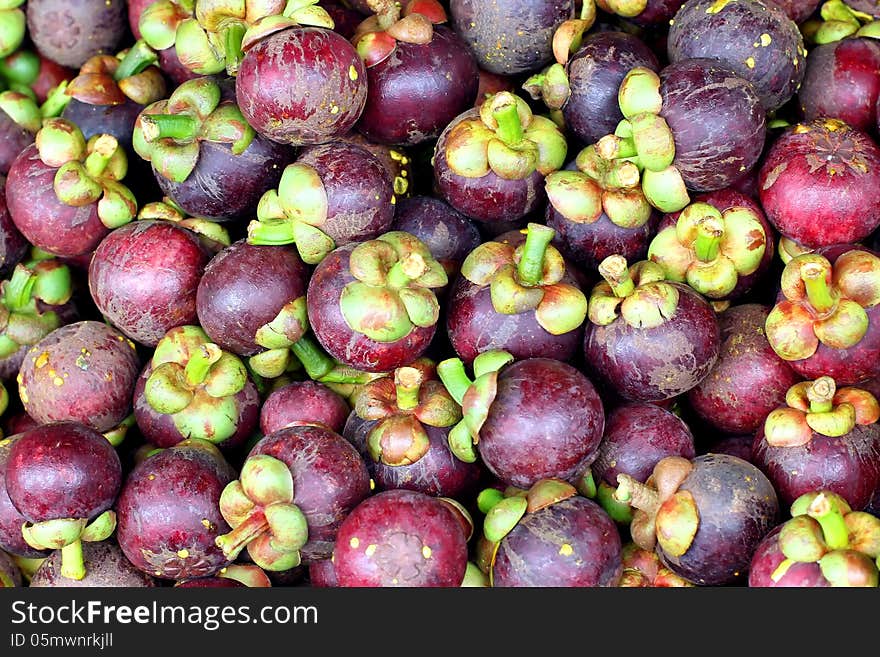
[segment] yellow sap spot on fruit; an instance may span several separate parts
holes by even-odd
[[[393,185],[393,189],[396,194],[402,194],[406,192],[408,188],[408,181],[400,177],[395,177]]]
[[[136,350],[136,347],[132,340],[127,340],[128,345],[129,345],[132,350]]]
[[[369,544],[365,550],[365,553],[367,557],[372,556],[375,552],[377,548],[377,544]]]
[[[425,559],[429,559],[432,555],[432,551],[429,546],[423,546],[422,551],[421,549],[422,554]]]
[[[177,556],[182,559],[184,559],[188,558],[189,554],[188,550],[184,549],[177,551]]]
[[[771,37],[768,33],[764,33],[760,36],[760,40],[762,47],[766,47],[770,45],[772,41]]]
[[[112,372],[108,371],[109,372],[106,372],[104,376],[105,380],[110,381],[112,381],[113,377]]]
[[[124,336],[117,336],[117,338],[119,341],[123,341],[125,340]]]
[[[210,529],[211,527],[211,522],[207,519],[202,519],[201,523],[205,528]]]
[[[352,81],[354,81],[358,79],[358,73],[356,69],[352,64],[349,69],[349,76]]]
[[[808,126],[804,125],[799,125],[794,128],[794,133],[798,134],[802,134],[810,132],[810,128]]]
[[[358,538],[354,537],[350,539],[350,547],[355,549],[359,546],[360,542]]]
[[[716,0],[707,8],[706,13],[709,14],[714,14],[719,12],[728,4],[730,0]]]
[[[750,57],[745,60],[745,62],[746,66],[751,69],[755,67],[755,62],[754,58]]]
[[[392,205],[395,205],[396,203],[396,198],[393,194],[390,200],[390,204]]]
[[[569,544],[566,543],[561,546],[559,550],[559,554],[563,556],[571,556],[573,553],[573,547]]]
[[[339,113],[339,107],[335,105],[332,105],[330,109],[330,114],[334,115]]]
[[[37,369],[44,367],[48,363],[49,357],[49,352],[43,352],[40,356],[35,359],[35,365]]]
[[[370,490],[375,490],[375,481],[371,478],[369,483],[370,485]]]
[[[397,585],[399,582],[397,578],[393,578],[392,580],[392,584]]]
[[[60,377],[56,376],[53,380],[53,384],[60,387],[64,384],[64,380]]]
[[[29,400],[26,389],[24,386],[20,386],[20,388],[19,392],[20,398],[23,403],[24,404],[28,404]]]
[[[50,377],[54,377],[56,376],[56,372],[54,369],[50,369],[49,371],[48,369],[48,376]]]
[[[150,474],[149,476],[148,474],[148,480],[152,481],[153,480],[156,478],[154,474]]]

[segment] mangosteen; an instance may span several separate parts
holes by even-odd
[[[26,9],[27,15],[27,32],[32,42],[43,55],[63,66],[78,68],[93,55],[114,52],[126,35],[126,0],[28,0]]]
[[[660,558],[655,551],[646,550],[632,542],[624,544],[621,551],[623,570],[619,587],[626,588],[671,588],[694,587],[694,584],[674,573],[661,562]]]
[[[263,401],[260,411],[260,428],[263,434],[267,435],[289,426],[312,424],[322,425],[337,433],[342,433],[351,410],[346,399],[323,383],[308,380],[306,381],[294,381],[273,390]]]
[[[22,92],[7,90],[0,93],[0,174],[7,175],[14,160],[25,148],[34,142],[35,136],[42,126],[43,117],[38,106],[30,96]]]
[[[48,555],[48,550],[32,548],[24,539],[21,529],[28,521],[9,499],[5,482],[7,465],[12,445],[19,437],[19,433],[23,434],[27,429],[13,434],[8,438],[0,440],[0,555],[7,553],[11,555],[32,559],[42,559]]]
[[[75,579],[63,573],[63,550],[55,550],[46,558],[32,576],[29,587],[120,587],[129,588],[154,587],[158,585],[155,579],[135,568],[123,553],[114,540],[110,539],[99,542],[86,542],[82,544],[83,561],[86,567],[86,575],[81,579]]]

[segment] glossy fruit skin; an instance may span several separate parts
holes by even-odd
[[[620,31],[587,33],[580,48],[568,59],[567,70],[571,93],[562,110],[566,128],[586,145],[595,143],[602,137],[613,132],[623,117],[618,104],[618,90],[626,74],[634,67],[645,67],[657,72],[660,68],[657,56],[639,37]]]
[[[326,428],[317,426],[296,426],[279,430],[263,438],[254,447],[248,455],[266,454],[286,463],[293,477],[294,489],[293,504],[299,507],[308,521],[308,542],[301,550],[302,563],[307,564],[312,561],[330,558],[340,525],[356,506],[370,494],[370,481],[366,466],[354,447],[340,435]]]
[[[146,382],[153,370],[152,364],[148,362],[137,379],[133,391],[133,406],[136,424],[144,438],[156,447],[165,448],[171,447],[185,440],[187,436],[181,433],[175,425],[172,416],[156,412],[149,404],[144,395]],[[249,378],[243,388],[234,396],[236,405],[236,432],[224,441],[214,443],[222,450],[232,450],[244,444],[258,427],[260,410],[260,396],[253,382]]]
[[[748,582],[748,587],[795,587],[799,588],[810,587],[824,588],[832,586],[824,576],[817,562],[793,562],[781,577],[774,581],[772,575],[786,558],[779,547],[778,536],[785,524],[780,524],[769,533],[759,544],[751,561],[749,569]]]
[[[590,374],[612,389],[624,399],[632,401],[660,401],[677,396],[698,385],[713,367],[720,353],[720,331],[714,310],[701,296],[686,285],[669,282],[679,291],[679,304],[675,313],[661,326],[645,329],[632,327],[619,317],[607,326],[598,326],[587,320],[584,333],[584,355]]]
[[[25,410],[39,423],[70,421],[80,422],[100,432],[108,431],[118,426],[131,412],[131,397],[140,367],[140,361],[135,345],[118,331],[100,321],[85,320],[63,326],[53,331],[28,350],[23,360],[18,376],[19,393]]]
[[[603,432],[605,421],[603,405],[592,382],[573,366],[554,359],[530,358],[505,366],[498,376],[496,397],[489,408],[489,413],[479,433],[478,452],[483,462],[490,472],[506,484],[527,489],[540,479],[552,477],[568,480],[581,472],[595,457]]]
[[[872,38],[849,38],[831,43],[818,45],[812,48],[806,60],[806,71],[803,83],[798,93],[798,101],[805,120],[809,121],[822,117],[838,118],[853,127],[868,132],[875,130],[877,118],[876,105],[880,90],[880,48]]]
[[[177,326],[197,323],[196,297],[199,280],[212,255],[194,233],[166,221],[138,220],[114,230],[96,249],[89,268],[88,282],[92,298],[100,311],[112,324],[134,341],[153,348],[167,331]]]
[[[351,43],[338,33],[323,28],[293,27],[273,34],[261,40],[247,51],[236,78],[236,94],[237,102],[246,120],[260,134],[279,143],[298,145],[325,143],[349,131],[360,117],[367,97],[367,77],[364,65]]]
[[[524,516],[516,526],[501,540],[491,571],[492,587],[616,587],[622,574],[621,542],[620,534],[613,520],[593,501],[580,496],[574,496]]]
[[[293,161],[295,153],[291,147],[274,142],[257,134],[244,151],[238,155],[232,154],[230,145],[206,141],[200,141],[199,157],[195,167],[188,177],[180,183],[169,180],[153,169],[156,181],[164,194],[170,197],[189,214],[221,222],[229,222],[252,218],[262,195],[268,190],[276,187],[286,165]]]
[[[335,432],[341,434],[350,413],[350,407],[344,398],[320,382],[308,380],[292,382],[274,390],[265,398],[260,409],[260,428],[265,436],[293,424],[321,424]]]
[[[389,57],[367,69],[368,91],[365,106],[356,128],[370,140],[379,143],[404,146],[417,144],[436,138],[449,122],[472,105],[476,97],[479,77],[477,63],[464,42],[453,30],[441,25],[434,25],[432,40],[426,44],[414,44],[398,41],[394,50]]]
[[[839,437],[829,437],[813,432],[811,441],[805,445],[797,447],[774,447],[768,444],[764,436],[764,426],[758,429],[752,447],[752,460],[769,478],[777,491],[782,504],[790,506],[796,498],[807,492],[818,490],[827,490],[837,493],[847,500],[853,510],[864,510],[880,486],[880,425],[856,425],[849,433]]]
[[[112,507],[119,491],[122,479],[122,468],[118,453],[103,436],[87,426],[74,422],[60,422],[40,426],[21,434],[11,447],[6,465],[6,489],[11,501],[27,520],[34,523],[67,518],[92,519]]]
[[[782,8],[790,19],[799,24],[803,22],[811,16],[820,3],[819,0],[775,0],[776,4]]]
[[[750,560],[760,542],[778,522],[780,517],[780,502],[771,483],[756,466],[736,457],[720,454],[699,455],[691,461],[696,466],[677,490],[690,492],[696,504],[699,516],[699,526],[687,551],[678,558],[657,547],[662,560],[672,571],[697,585],[719,586],[742,582],[746,577]]]
[[[688,59],[667,66],[660,71],[663,106],[660,114],[667,122],[674,135],[675,149],[674,165],[678,168],[688,188],[695,191],[711,191],[724,188],[740,178],[758,162],[764,146],[766,127],[765,113],[755,90],[751,84],[720,64],[707,59]]]
[[[377,493],[366,499],[353,510],[340,526],[334,553],[334,564],[338,585],[344,587],[458,587],[463,580],[467,561],[467,542],[454,513],[439,499],[418,492],[403,490],[393,490]]]
[[[10,499],[6,487],[6,466],[8,462],[11,448],[18,437],[13,434],[7,440],[0,440],[0,549],[12,555],[20,556],[28,558],[42,558],[48,555],[48,551],[35,550],[25,542],[21,532],[21,527],[27,520],[15,506]]]
[[[99,53],[114,54],[124,37],[127,26],[126,0],[30,0],[27,4],[27,27],[30,38],[42,55],[61,65],[78,69],[89,57]]]
[[[21,151],[10,167],[6,183],[6,199],[8,211],[17,228],[30,243],[55,255],[68,257],[86,254],[94,250],[100,242],[110,231],[98,218],[97,203],[76,207],[63,204],[55,194],[53,184],[57,169],[44,164],[40,158],[35,144],[31,144]]]
[[[196,298],[198,321],[211,340],[225,350],[241,356],[249,356],[265,350],[255,342],[256,333],[261,327],[275,319],[285,304],[305,295],[309,272],[293,246],[262,246],[249,244],[244,240],[239,240],[215,255],[208,263],[198,283]]]
[[[541,208],[546,199],[542,175],[536,170],[524,178],[517,180],[507,180],[490,171],[480,178],[471,178],[459,175],[449,168],[445,154],[447,140],[452,129],[463,120],[477,119],[480,111],[471,109],[458,116],[446,126],[435,144],[433,167],[435,185],[441,197],[454,208],[475,221],[493,223],[517,220]]]
[[[767,340],[763,327],[770,309],[760,304],[745,304],[731,307],[718,315],[721,332],[721,352],[715,366],[699,384],[686,393],[689,404],[707,424],[725,433],[734,434],[754,434],[770,412],[784,403],[787,390],[801,379],[788,363],[777,356]]]
[[[344,286],[355,280],[349,270],[349,257],[356,244],[351,243],[337,248],[326,256],[315,269],[309,282],[307,297],[309,323],[318,341],[328,353],[342,363],[359,370],[373,373],[386,372],[407,364],[422,355],[429,345],[436,331],[436,324],[428,327],[415,327],[405,336],[397,341],[380,343],[352,330],[344,318],[340,309],[340,299]]]
[[[4,111],[0,111],[0,174],[6,176],[13,162],[20,152],[34,141],[34,134],[16,123],[14,119]]]
[[[475,492],[475,487],[484,471],[479,463],[467,463],[455,457],[448,446],[448,434],[451,427],[441,428],[423,425],[429,440],[428,450],[417,462],[408,465],[392,466],[373,461],[367,449],[367,436],[378,422],[361,420],[353,410],[349,416],[342,433],[359,451],[378,490],[401,489],[412,490],[430,495],[460,499]]]
[[[552,60],[552,39],[555,29],[563,21],[574,17],[574,2],[570,0],[517,0],[487,4],[476,0],[451,0],[450,13],[453,28],[467,44],[475,56],[480,67],[492,73],[514,75],[538,70]]]
[[[5,185],[0,190],[0,277],[7,278],[12,271],[14,267],[28,252],[30,244],[17,228],[11,217],[7,208]]]
[[[229,562],[214,542],[215,538],[231,530],[219,512],[219,499],[224,487],[236,477],[236,471],[216,452],[194,441],[180,444],[147,457],[130,471],[116,503],[117,521],[117,539],[123,552],[135,567],[152,576],[172,580],[212,575]]]
[[[128,588],[155,587],[159,585],[155,579],[135,568],[122,552],[115,541],[112,539],[98,542],[82,542],[83,558],[86,568],[86,576],[79,581],[61,575],[61,550],[53,551],[35,572],[29,584],[30,587],[123,587]]]
[[[678,10],[670,27],[667,45],[669,60],[675,62],[696,58],[711,58],[753,84],[767,111],[777,110],[795,94],[806,72],[803,38],[797,26],[773,0],[730,0],[722,5],[713,4],[711,0],[688,0]]]
[[[590,467],[597,484],[601,480],[613,487],[618,487],[617,474],[627,474],[642,483],[649,477],[658,461],[667,456],[679,456],[690,460],[695,456],[694,437],[688,425],[672,412],[647,402],[632,402],[620,405],[609,412],[606,418],[604,434],[595,459]]]
[[[768,219],[782,235],[811,248],[841,243],[858,243],[880,226],[880,198],[866,191],[880,185],[880,149],[867,134],[834,121],[818,119],[788,129],[771,145],[762,162],[759,175],[760,200]],[[835,203],[826,202],[831,196]]]
[[[335,567],[332,559],[326,559],[313,562],[309,565],[308,573],[310,586],[318,588],[338,587],[339,585],[336,578]]]

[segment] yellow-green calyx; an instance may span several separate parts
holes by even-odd
[[[480,510],[486,514],[483,524],[483,532],[485,539],[491,543],[498,543],[517,525],[524,515],[538,511],[577,495],[577,490],[568,482],[554,478],[546,478],[535,482],[528,490],[510,489],[503,493],[494,489],[486,489],[480,496],[484,502]]]
[[[442,265],[433,257],[425,244],[412,234],[401,231],[391,231],[357,246],[350,252],[349,263],[350,273],[356,280],[344,286],[340,300],[340,310],[349,327],[377,342],[392,342],[404,338],[416,327],[429,327],[435,325],[439,317],[439,304],[434,289],[445,286],[449,281]]]
[[[524,243],[516,247],[504,242],[485,242],[469,254],[462,264],[461,274],[474,285],[489,286],[493,307],[496,312],[510,315],[534,311],[537,323],[549,333],[559,335],[575,330],[584,322],[587,310],[587,299],[581,290],[573,284],[563,281],[566,271],[565,259],[556,248],[550,244],[555,234],[554,230],[544,225],[531,223],[523,232],[527,236]]]
[[[60,202],[73,207],[80,207],[96,203],[98,217],[107,228],[116,228],[132,220],[137,214],[137,201],[129,189],[120,182],[127,173],[127,158],[124,149],[120,147],[115,137],[108,134],[95,135],[86,141],[80,129],[72,122],[59,118],[47,119],[34,139],[40,159],[46,166],[57,168],[53,183],[55,193]]]
[[[673,316],[678,307],[679,291],[666,281],[662,266],[650,261],[640,261],[629,267],[622,256],[614,255],[608,257],[599,264],[599,272],[605,280],[594,287],[589,300],[588,317],[592,323],[602,326],[610,324],[620,317],[632,327],[650,329],[661,325]]]
[[[228,484],[222,493],[219,504],[222,516],[232,528],[230,532],[215,539],[216,545],[221,548],[227,559],[234,561],[245,547],[254,563],[267,571],[284,571],[297,566],[301,563],[300,550],[308,542],[308,523],[305,515],[294,502],[294,481],[289,468],[284,462],[265,454],[256,454],[248,458],[242,467],[240,478]]]
[[[376,423],[367,436],[367,446],[373,460],[392,466],[412,465],[426,454],[430,446],[430,440],[424,426],[448,427],[462,420],[462,412],[460,407],[436,376],[434,365],[427,360],[420,360],[412,365],[396,369],[393,374],[376,379],[364,385],[355,398],[354,410],[361,419]]]
[[[61,576],[80,581],[87,575],[83,559],[82,542],[100,542],[110,537],[116,528],[116,513],[109,509],[96,517],[91,522],[86,518],[72,518],[54,519],[32,524],[26,522],[22,527],[22,536],[27,544],[36,550],[61,550]]]
[[[168,197],[164,197],[162,201],[155,201],[146,204],[139,210],[137,220],[156,220],[169,221],[189,230],[203,238],[214,250],[218,251],[224,247],[230,246],[231,240],[228,230],[221,224],[205,218],[188,216],[184,210]]]
[[[14,53],[22,43],[27,31],[25,11],[21,7],[25,0],[5,0],[0,7],[0,57],[6,57]]]
[[[31,97],[18,91],[7,90],[0,93],[0,109],[18,125],[29,132],[35,134],[41,129],[43,117],[39,107]]]
[[[627,18],[635,17],[642,13],[647,6],[647,0],[596,0],[597,6],[607,13],[616,15]]]
[[[721,212],[711,204],[699,202],[688,205],[681,213],[675,225],[661,230],[653,239],[648,250],[648,259],[661,265],[668,280],[686,283],[709,299],[723,299],[734,291],[741,277],[754,273],[761,263],[766,250],[767,236],[762,224],[754,211],[744,207],[733,207]]]
[[[791,259],[784,269],[781,278],[781,289],[785,299],[775,305],[768,316],[765,326],[767,338],[775,352],[784,360],[799,360],[808,358],[815,353],[820,343],[835,349],[845,349],[856,345],[868,330],[869,320],[866,310],[880,302],[880,258],[866,251],[853,249],[838,257],[833,266],[824,256],[808,252]]]
[[[488,416],[489,409],[496,396],[498,375],[502,368],[515,360],[508,352],[497,350],[480,353],[473,361],[473,381],[468,377],[462,360],[458,358],[447,359],[437,364],[437,373],[452,398],[461,406],[463,418],[448,433],[449,448],[458,459],[469,463],[475,462],[477,458],[476,446],[479,441],[479,433]]]
[[[17,352],[21,346],[35,344],[60,325],[60,319],[55,311],[43,307],[63,305],[69,301],[73,292],[71,274],[68,266],[58,259],[37,257],[29,259],[16,265],[10,278],[0,283],[0,358],[5,358]]]
[[[248,374],[244,364],[237,356],[222,350],[211,341],[200,327],[189,325],[172,328],[157,344],[151,363],[153,369],[146,382],[144,394],[149,405],[158,413],[170,415],[177,429],[185,436],[220,443],[234,435],[238,427],[238,404],[236,396],[248,382]]]
[[[804,494],[795,500],[791,508],[791,518],[782,526],[778,538],[778,545],[785,558],[770,576],[774,582],[779,582],[795,563],[818,563],[824,577],[834,587],[878,587],[878,570],[876,561],[880,555],[880,519],[869,513],[861,511],[853,511],[844,498],[830,491],[815,491]]]
[[[639,185],[648,202],[662,212],[675,212],[684,208],[690,200],[683,178],[673,163],[675,156],[675,145],[672,132],[665,120],[660,115],[662,108],[662,97],[660,91],[660,77],[653,71],[645,67],[636,67],[626,75],[618,90],[618,103],[624,118],[618,125],[614,133],[601,138],[596,144],[586,149],[578,159],[583,159],[583,167],[579,161],[580,170],[601,172],[610,168],[613,162],[619,161],[628,162],[636,167],[626,172],[626,182],[632,186]]]
[[[433,25],[446,22],[447,18],[445,10],[438,0],[411,0],[404,6],[394,0],[367,0],[368,5],[375,15],[367,18],[358,25],[351,40],[367,67],[374,66],[391,56],[398,41],[418,45],[429,44],[433,37]]]
[[[764,431],[766,443],[775,447],[794,447],[808,444],[815,433],[830,437],[845,436],[857,425],[874,424],[880,417],[880,405],[875,397],[867,391],[853,387],[837,389],[834,380],[830,377],[825,376],[813,381],[806,381],[793,385],[786,394],[786,405],[771,412],[765,420]]]
[[[820,7],[820,19],[812,19],[805,21],[801,28],[805,40],[810,43],[818,45],[830,43],[849,37],[880,38],[880,22],[873,15],[853,9],[841,0],[829,0]]]
[[[152,103],[141,112],[136,121],[133,133],[133,148],[142,158],[152,163],[154,169],[166,179],[179,183],[187,179],[197,165],[202,141],[228,144],[233,154],[238,155],[245,151],[256,135],[235,103],[229,100],[221,100],[221,87],[214,78],[203,77],[187,81],[178,86],[169,98]]]
[[[78,75],[69,82],[65,90],[65,95],[85,103],[95,105],[115,105],[124,103],[127,99],[141,105],[147,105],[166,97],[166,85],[164,76],[155,64],[158,60],[158,56],[143,40],[139,40],[130,48],[116,55],[98,54],[88,59],[81,67]]]
[[[504,179],[515,180],[525,179],[537,170],[543,176],[562,168],[567,152],[567,144],[563,134],[552,120],[539,115],[534,115],[524,100],[507,91],[502,91],[491,96],[482,103],[478,117],[462,120],[450,131],[446,144],[445,156],[449,168],[458,175],[469,178],[479,178],[491,172]]]
[[[590,224],[598,220],[603,213],[616,225],[625,228],[636,228],[645,224],[651,216],[652,208],[641,189],[638,167],[632,162],[625,159],[604,158],[599,156],[596,146],[589,146],[581,151],[576,159],[577,171],[559,171],[549,174],[545,180],[545,188],[550,203],[557,212],[570,221],[577,223]]]
[[[689,460],[681,457],[664,457],[657,464],[644,484],[626,474],[618,474],[618,487],[614,494],[616,502],[628,504],[634,509],[630,530],[634,543],[646,550],[653,550],[657,544],[668,554],[677,557],[687,553],[699,527],[700,518],[694,497],[688,490],[678,490],[693,470],[694,466]]]

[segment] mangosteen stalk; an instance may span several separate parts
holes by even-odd
[[[148,142],[153,142],[159,139],[168,138],[183,142],[195,140],[197,130],[196,120],[185,114],[142,114],[141,121],[144,139]]]
[[[237,73],[244,55],[242,48],[244,37],[247,30],[246,26],[242,23],[237,21],[233,21],[222,30],[222,42],[224,46],[225,59],[227,72],[231,75]]]
[[[207,343],[202,345],[192,354],[185,367],[184,372],[187,383],[192,386],[196,386],[203,383],[207,377],[212,366],[220,359],[222,352],[216,344]]]
[[[118,144],[116,138],[108,134],[101,134],[94,143],[93,150],[86,158],[84,164],[87,173],[94,178],[98,178],[103,174],[117,150]]]
[[[45,101],[40,106],[40,113],[43,118],[52,118],[60,116],[65,107],[67,106],[72,98],[66,92],[69,82],[65,80],[52,89],[48,94]]]
[[[270,528],[264,512],[260,509],[255,509],[244,521],[227,534],[217,537],[216,544],[224,553],[227,558],[235,559],[250,542],[262,535]]]
[[[404,257],[389,268],[387,275],[387,285],[393,289],[399,289],[407,287],[412,281],[420,277],[428,270],[428,266],[421,254],[413,252]]]
[[[463,361],[457,358],[451,358],[440,362],[437,366],[437,374],[452,397],[461,406],[465,394],[469,388],[473,385],[473,381],[467,375]]]
[[[623,256],[617,255],[613,255],[602,261],[598,266],[598,270],[600,274],[610,286],[615,296],[619,298],[625,298],[633,294],[635,290],[635,284],[630,275],[626,260]]]
[[[145,70],[149,66],[158,62],[158,55],[147,44],[143,39],[140,39],[130,48],[118,65],[116,70],[113,76],[114,80],[118,82],[138,74]]]
[[[23,311],[31,301],[31,293],[36,282],[36,277],[28,269],[23,266],[17,266],[14,271],[5,288],[3,302],[7,309],[11,312]]]
[[[833,401],[836,391],[836,385],[833,379],[827,376],[823,376],[813,382],[811,386],[807,388],[806,394],[808,399],[811,413],[827,413],[833,411],[834,407]]]
[[[555,234],[555,230],[542,224],[529,224],[526,238],[517,268],[518,277],[523,285],[533,286],[539,284],[543,276],[545,256],[547,249]]]
[[[645,512],[651,516],[655,516],[660,507],[661,503],[658,491],[638,481],[629,475],[623,474],[617,474],[618,487],[612,496],[614,500]]]
[[[849,532],[841,510],[824,495],[820,494],[810,505],[807,511],[808,515],[816,520],[821,526],[825,543],[830,550],[844,549],[849,547]]]
[[[701,219],[696,226],[696,236],[694,244],[694,249],[696,257],[701,261],[705,263],[713,262],[719,255],[721,246],[721,242],[724,235],[724,226],[722,221],[717,217],[710,215]]]
[[[516,103],[511,103],[502,105],[494,110],[492,115],[498,125],[496,131],[496,135],[508,146],[516,146],[522,142],[524,134]]]
[[[830,288],[827,281],[828,269],[818,262],[805,262],[800,269],[801,277],[804,283],[808,299],[811,305],[819,314],[831,313],[837,305],[837,296]]]
[[[419,396],[422,382],[424,377],[420,369],[410,367],[397,368],[394,373],[396,396],[396,402],[399,409],[405,411],[415,409],[419,404]]]

